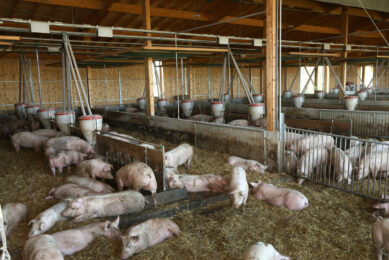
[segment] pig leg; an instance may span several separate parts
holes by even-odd
[[[154,202],[154,206],[157,207],[158,205],[156,193],[155,189],[153,192],[152,190],[152,195]]]
[[[56,168],[54,166],[50,166],[51,171],[53,175],[53,177],[56,177]]]
[[[189,169],[190,167],[190,166],[192,159],[193,156],[192,156],[189,158],[188,159],[186,163],[186,168]]]
[[[40,152],[40,150],[41,150],[39,146],[34,146],[34,152]]]
[[[20,149],[20,145],[18,143],[14,142],[13,145],[14,148],[17,153],[19,153]]]
[[[121,180],[120,179],[119,177],[117,180],[117,185],[119,193],[121,191],[123,191],[123,184]]]
[[[63,168],[64,167],[58,167],[59,174],[62,176]]]

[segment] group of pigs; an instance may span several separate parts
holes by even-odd
[[[7,116],[9,115],[5,116],[0,117],[0,134],[5,137],[9,138],[10,137],[15,133],[21,131],[32,131],[40,129],[40,124],[39,120],[35,120],[37,119],[27,121],[27,120],[20,119],[13,115]]]
[[[337,182],[345,182],[350,185],[354,174],[355,179],[360,180],[369,176],[375,177],[386,176],[389,169],[387,162],[388,154],[388,146],[384,144],[374,144],[376,143],[362,145],[358,140],[350,140],[348,149],[343,150],[335,145],[334,137],[319,134],[305,135],[291,132],[287,132],[285,138],[285,169],[290,173],[306,178],[310,176],[315,172],[325,171],[333,167]],[[302,178],[298,180],[301,185],[304,179]]]
[[[239,119],[234,120],[227,123],[228,125],[241,126],[253,126],[257,127],[266,128],[266,116],[262,118],[257,120],[253,120]],[[224,124],[225,120],[224,116],[219,117],[215,117],[211,115],[203,114],[197,114],[188,118],[189,120],[205,122],[211,122],[220,124]]]

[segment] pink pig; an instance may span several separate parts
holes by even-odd
[[[228,163],[233,167],[241,167],[246,171],[253,171],[262,174],[264,174],[266,169],[269,167],[254,160],[248,160],[241,158],[237,156],[230,156],[228,159]]]
[[[246,256],[245,260],[289,260],[290,258],[286,256],[281,255],[273,246],[274,245],[264,243],[264,242],[259,241],[261,242],[258,242],[249,249]]]
[[[22,255],[22,260],[65,260],[56,241],[51,235],[44,234],[37,236],[33,237],[27,240],[23,248]]]
[[[42,150],[46,143],[49,138],[45,136],[38,135],[30,132],[21,132],[14,134],[11,139],[12,144],[15,149],[15,150],[18,154],[20,147],[33,148],[35,152],[38,152]]]
[[[301,210],[309,206],[308,199],[301,193],[295,190],[288,189],[282,188],[277,187],[271,184],[262,183],[259,180],[258,183],[252,182],[250,184],[253,188],[253,194],[258,200],[262,200],[274,206],[281,206],[286,208],[290,210]]]
[[[83,177],[88,177],[94,179],[97,177],[105,179],[113,179],[113,177],[111,173],[112,168],[114,167],[112,165],[100,159],[92,159],[81,162],[77,166],[76,171],[76,175]]]
[[[246,173],[244,169],[240,167],[236,167],[232,169],[230,178],[229,189],[229,193],[232,203],[232,207],[236,209],[240,207],[243,203],[244,208],[245,207],[248,196],[249,187],[246,178]]]
[[[154,219],[150,219],[140,224],[131,227],[127,230],[125,235],[122,236],[123,248],[121,256],[122,259],[126,259],[149,248],[162,242],[167,239],[176,237],[175,235],[179,234],[180,230],[176,223],[169,219],[156,218]]]
[[[46,200],[56,199],[59,200],[71,197],[78,197],[94,195],[99,195],[103,193],[101,193],[95,192],[91,190],[83,188],[78,185],[70,183],[68,183],[60,186],[56,188],[52,188],[46,198]]]
[[[81,153],[74,151],[63,151],[59,153],[54,157],[50,157],[49,160],[49,165],[53,175],[54,178],[56,174],[56,169],[58,169],[59,173],[62,174],[63,168],[66,167],[76,164],[78,164],[87,158],[87,154]]]
[[[378,260],[382,260],[382,253],[383,249],[385,249],[387,256],[387,260],[389,257],[388,258],[389,250],[389,219],[387,218],[383,218],[379,216],[376,221],[373,225],[373,234],[372,234],[374,245],[376,249],[377,257]]]
[[[175,148],[165,153],[165,167],[172,168],[176,168],[181,165],[186,164],[186,168],[189,169],[193,155],[193,149],[191,145],[187,144],[181,144]]]
[[[40,130],[36,130],[31,133],[33,133],[38,135],[45,136],[49,138],[53,138],[58,136],[57,135],[61,132],[56,131],[58,130],[52,129],[38,129]]]
[[[214,192],[223,193],[227,187],[228,184],[224,177],[216,175],[211,174],[201,175],[197,175],[177,174],[169,172],[167,175],[169,187],[172,188],[181,188],[185,187],[188,192]]]
[[[84,188],[100,193],[109,194],[107,193],[112,193],[114,190],[111,186],[103,182],[98,181],[90,178],[84,177],[75,176],[71,176],[66,179],[66,182],[71,183],[78,185],[83,188]]]
[[[140,162],[136,162],[129,164],[127,164],[119,169],[116,174],[116,179],[118,190],[121,191],[123,190],[123,187],[129,187],[137,191],[141,189],[147,190],[151,192],[154,199],[155,206],[157,205],[156,194],[157,187],[157,183],[153,171],[149,166],[144,163]]]
[[[20,203],[8,203],[3,206],[3,215],[4,227],[6,236],[10,235],[11,233],[15,231],[17,227],[20,222],[26,219],[28,213],[27,208],[24,204]]]

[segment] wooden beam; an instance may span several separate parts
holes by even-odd
[[[275,83],[276,77],[276,30],[277,32],[276,23],[276,1],[272,0],[266,0],[266,64],[266,103],[267,131],[275,131],[276,109],[276,97],[275,93],[276,87]]]
[[[151,30],[151,26],[150,11],[150,0],[142,0],[143,12],[143,21],[144,29],[149,30]],[[145,47],[151,47],[151,40],[146,40],[145,43]],[[150,33],[146,33],[146,36],[150,36]]]
[[[147,111],[147,115],[149,116],[153,116],[155,115],[154,106],[154,94],[153,71],[153,61],[151,57],[149,57],[145,59],[145,71],[146,93]],[[143,20],[144,28],[148,30],[152,29],[151,28],[150,9],[150,0],[142,0],[143,14]],[[146,39],[144,48],[150,48],[152,44],[151,40],[147,40]],[[146,33],[147,36],[150,36],[150,33]]]
[[[296,31],[313,32],[316,33],[333,34],[340,34],[340,30],[338,28],[330,27],[319,26],[303,24],[296,27],[292,29]]]
[[[347,7],[343,7],[342,10],[341,23],[340,25],[342,34],[344,37],[344,41],[345,47],[348,43],[349,25],[349,8]],[[347,75],[347,60],[343,60],[341,64],[342,69],[341,72],[341,79],[340,79],[344,89],[345,87],[346,89]],[[347,59],[348,52],[345,50],[342,55],[343,59]],[[339,99],[342,99],[344,95],[343,91],[340,91],[339,95]]]
[[[292,52],[294,51],[286,53],[289,55],[303,56],[310,57],[339,57],[342,56],[338,53],[315,53],[299,52]]]
[[[0,35],[0,40],[4,40],[17,41],[22,39],[22,37],[18,36],[12,36],[4,35]]]
[[[227,53],[228,51],[227,49],[215,48],[205,48],[185,47],[171,47],[153,46],[146,46],[139,48],[145,50],[167,51],[171,51],[186,52],[190,53],[191,52],[202,52],[223,53]]]

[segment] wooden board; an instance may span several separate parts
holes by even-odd
[[[109,136],[106,134],[96,134],[96,148],[97,152],[107,157],[113,165],[119,167],[135,160],[145,163],[151,167],[154,173],[157,180],[158,191],[163,191],[167,189],[167,186],[165,182],[164,165],[164,147],[162,146],[156,147],[156,149],[152,149],[141,146],[135,142],[128,142],[116,139],[115,139],[113,135]]]

